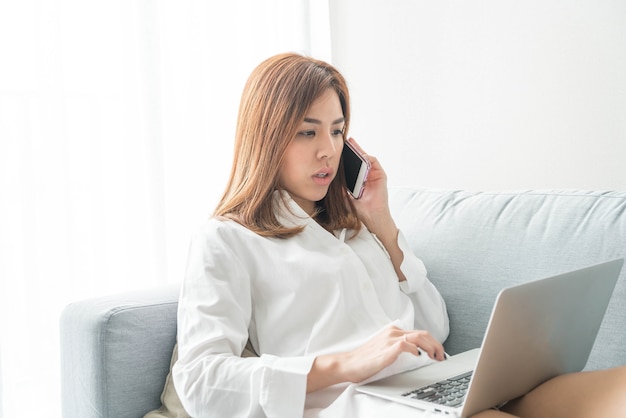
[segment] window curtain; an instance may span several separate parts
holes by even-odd
[[[240,94],[249,72],[263,59],[278,52],[293,51],[330,61],[330,36],[327,1],[303,0],[240,0],[227,2],[132,0],[0,0],[0,237],[0,417],[60,417],[59,316],[66,305],[75,300],[181,281],[190,233],[209,216],[224,187],[231,163],[235,122]]]

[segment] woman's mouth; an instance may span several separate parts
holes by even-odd
[[[324,169],[319,171],[312,176],[313,180],[316,184],[321,186],[325,186],[329,185],[332,180],[333,176],[332,175],[333,173],[331,169]]]

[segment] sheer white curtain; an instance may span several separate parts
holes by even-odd
[[[91,1],[79,0],[0,0],[0,417],[60,417],[58,323],[62,308],[74,300],[181,280],[189,233],[208,216],[223,188],[230,165],[233,133],[240,92],[251,69],[261,60],[277,52],[295,51],[330,60],[330,37],[327,0],[240,0],[232,2],[128,0]]]

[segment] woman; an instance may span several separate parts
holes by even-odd
[[[293,54],[282,54],[266,60],[253,71],[244,89],[238,119],[234,161],[228,185],[212,219],[192,238],[186,275],[179,302],[178,357],[172,372],[175,387],[187,412],[193,417],[226,416],[379,416],[384,412],[402,416],[419,416],[419,410],[354,393],[353,383],[393,373],[421,362],[444,360],[443,343],[449,330],[444,300],[428,279],[423,263],[415,257],[392,219],[387,202],[386,176],[379,162],[370,155],[371,169],[363,196],[358,201],[347,196],[342,170],[341,155],[350,120],[349,93],[344,79],[330,64]],[[511,403],[509,412],[531,416],[573,416],[584,399],[571,393],[597,384],[612,407],[626,409],[608,389],[606,381],[623,388],[626,374],[622,369],[560,377],[548,382],[519,401]],[[559,411],[550,397],[559,395],[578,408]],[[248,341],[259,357],[240,357]],[[481,414],[506,416],[506,412],[491,410]]]

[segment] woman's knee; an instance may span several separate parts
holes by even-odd
[[[561,417],[626,416],[626,365],[614,368],[596,371],[588,371],[558,376],[542,384],[526,395],[508,404],[506,409],[510,412],[520,416],[547,417]]]

